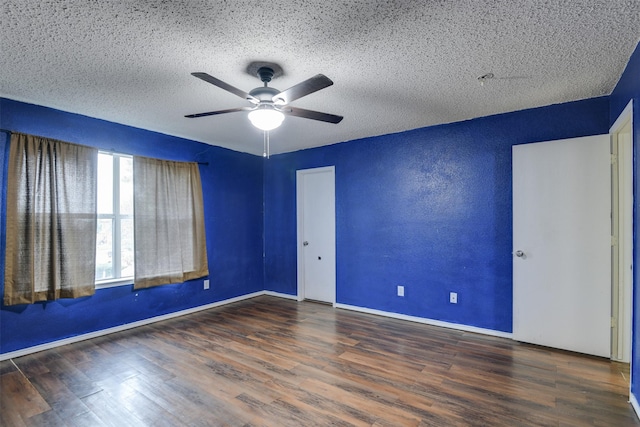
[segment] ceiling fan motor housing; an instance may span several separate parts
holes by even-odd
[[[258,99],[262,102],[267,101],[272,102],[272,98],[276,95],[280,93],[280,91],[274,88],[265,86],[263,87],[259,87],[254,89],[249,92],[249,96],[250,95]]]

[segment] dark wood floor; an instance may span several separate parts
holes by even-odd
[[[325,305],[266,297],[258,298],[6,361],[0,363],[2,426],[44,425],[59,426],[330,426],[540,426],[640,426],[627,400],[627,366],[601,359],[517,343],[512,341],[336,309]]]

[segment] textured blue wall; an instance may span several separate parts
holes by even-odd
[[[91,332],[263,290],[262,243],[262,224],[263,158],[240,153],[191,141],[52,109],[0,98],[0,128],[68,141],[123,153],[173,160],[209,162],[200,166],[203,189],[208,258],[211,284],[211,290],[203,290],[202,279],[138,291],[134,291],[131,285],[97,290],[94,296],[78,299],[7,307],[0,306],[0,352],[4,353],[85,333]],[[6,135],[3,131],[0,135],[0,180],[2,194],[2,223],[0,229],[0,294],[4,291],[5,216],[6,168],[8,157],[8,144]]]
[[[608,133],[609,99],[603,97],[505,114],[349,142],[270,157],[265,167],[265,289],[291,294],[296,294],[296,227],[295,170],[330,165],[336,166],[337,302],[352,305],[507,332],[512,332],[512,233],[511,146],[516,144]],[[448,304],[449,291],[458,292],[458,304]],[[405,285],[405,297],[396,297],[396,285]]]
[[[640,198],[638,186],[639,167],[638,162],[638,155],[640,148],[640,42],[636,47],[616,87],[610,96],[610,124],[613,124],[628,103],[632,98],[634,105],[633,129],[634,175],[634,215],[634,236],[633,240],[634,250],[633,263],[635,267],[633,282],[634,290],[633,300],[632,363],[632,380],[631,389],[636,398],[640,397],[640,316],[638,310],[640,299],[640,255],[638,240],[638,226],[640,222],[640,212],[638,205]]]

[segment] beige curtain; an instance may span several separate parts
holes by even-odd
[[[5,284],[4,305],[26,304],[61,298],[74,298],[91,295],[95,292],[96,195],[97,149],[14,132],[11,136],[7,187]]]
[[[134,177],[134,225],[135,267],[134,288],[137,289],[172,283],[178,283],[208,275],[208,266],[206,250],[202,190],[200,176],[197,163],[175,162],[139,157],[133,157]]]

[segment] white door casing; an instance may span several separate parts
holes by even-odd
[[[612,247],[612,356],[613,360],[629,363],[631,359],[631,333],[633,282],[633,162],[633,100],[631,100],[610,129],[612,158],[612,233],[614,240]]]
[[[298,300],[308,299],[335,304],[336,273],[335,236],[335,166],[296,171],[297,203],[298,277]]]
[[[520,341],[610,358],[611,307],[611,184],[609,135],[586,137],[513,146],[513,327],[513,338]]]

